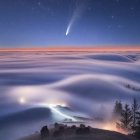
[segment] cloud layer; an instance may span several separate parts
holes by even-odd
[[[1,92],[0,97],[0,109],[1,107],[0,116],[1,120],[8,118],[13,118],[9,116],[17,115],[16,116],[17,119],[23,111],[28,110],[27,115],[29,111],[34,112],[30,109],[45,108],[45,104],[50,105],[58,105],[70,107],[74,111],[68,112],[62,111],[62,113],[66,113],[68,115],[79,115],[88,117],[93,119],[101,115],[107,119],[111,114],[113,105],[116,100],[121,100],[124,102],[130,102],[134,98],[140,99],[139,89],[140,89],[140,58],[139,54],[114,54],[112,53],[108,54],[78,53],[75,55],[63,53],[45,53],[41,52],[37,53],[24,53],[26,54],[12,52],[14,53],[0,54],[0,88]],[[36,118],[37,119],[32,125],[36,125],[36,127],[32,127],[29,132],[33,132],[38,127],[42,125],[42,121],[47,121],[47,116],[45,120],[43,115]],[[31,117],[26,117],[23,129],[27,127],[30,120],[34,116],[29,116]],[[3,125],[11,129],[12,125],[14,128],[12,133],[16,132],[16,128],[7,121]],[[52,118],[48,120],[51,122],[58,121],[61,117],[57,118],[51,111]],[[0,132],[0,135],[3,139],[2,135],[5,132]],[[129,85],[133,88],[128,88],[127,85]],[[15,133],[15,138],[17,137],[17,133]],[[27,131],[23,133],[27,135]],[[30,113],[34,115],[36,113]],[[4,131],[8,131],[6,128]],[[75,112],[78,114],[73,114]]]

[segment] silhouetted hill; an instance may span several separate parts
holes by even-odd
[[[76,133],[72,133],[75,131],[71,131],[68,133],[66,132],[62,134],[64,135],[57,137],[50,137],[49,140],[52,140],[50,139],[54,140],[58,139],[65,140],[65,139],[70,140],[138,140],[134,138],[133,137],[122,134],[117,132],[104,130],[99,129],[91,128],[91,130],[90,134],[82,135],[84,134],[79,135],[75,134]],[[40,135],[41,134],[37,133],[35,134],[25,138],[24,138],[18,140],[41,140]],[[47,140],[48,138],[44,139],[42,140]]]

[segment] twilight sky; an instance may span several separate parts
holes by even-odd
[[[44,46],[54,46],[91,45],[140,45],[140,0],[0,0],[0,47],[11,47]]]

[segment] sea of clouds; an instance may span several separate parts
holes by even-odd
[[[135,98],[140,101],[140,53],[79,53],[71,53],[63,52],[59,53],[53,52],[24,52],[2,53],[1,51],[0,56],[0,139],[12,140],[39,130],[45,123],[50,124],[56,121],[61,121],[66,118],[61,113],[70,117],[77,116],[94,119],[98,118],[107,120],[111,117],[113,106],[116,100],[120,100],[124,103],[130,103]],[[51,110],[50,106],[57,106],[60,105],[58,109],[60,113]],[[94,120],[92,124],[94,127]]]

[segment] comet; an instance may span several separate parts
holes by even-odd
[[[81,5],[77,5],[73,13],[68,25],[66,31],[65,35],[68,36],[73,25],[78,19],[80,17],[84,10],[84,4],[79,4]]]
[[[69,34],[70,30],[72,24],[70,24],[67,29],[66,32],[66,36]]]
[[[76,17],[73,17],[70,22],[67,28],[66,33],[66,37],[68,35],[73,24],[76,19],[74,18]]]

